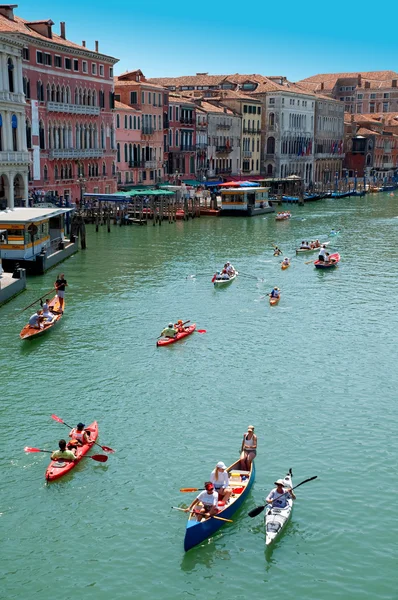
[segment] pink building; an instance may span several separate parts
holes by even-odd
[[[134,109],[141,115],[141,140],[140,145],[137,144],[137,154],[133,155],[133,163],[137,164],[138,172],[138,182],[147,185],[154,184],[164,179],[164,136],[163,107],[167,102],[168,91],[161,86],[149,83],[140,70],[134,70],[115,77],[115,100]],[[125,143],[121,140],[116,139],[120,144]],[[122,134],[119,128],[117,135]]]
[[[15,5],[0,5],[0,32],[11,33],[18,39],[23,41],[22,60],[23,85],[26,99],[26,124],[27,144],[31,157],[31,166],[29,176],[29,189],[32,194],[45,195],[49,199],[57,196],[75,201],[84,192],[112,192],[116,190],[116,146],[113,119],[114,96],[113,91],[113,66],[118,60],[99,52],[97,41],[95,50],[88,49],[83,41],[81,46],[66,39],[65,23],[60,24],[60,36],[53,32],[53,21],[47,20],[30,22],[14,15]]]
[[[168,120],[169,124],[168,137],[168,154],[167,175],[169,180],[172,181],[195,178],[196,164],[196,105],[188,99],[176,93],[169,92],[169,109]]]
[[[141,135],[141,121],[142,115],[140,111],[120,102],[115,101],[116,121],[117,161],[117,180],[118,186],[127,186],[142,183],[142,164],[141,160],[142,154],[141,148],[142,144]]]

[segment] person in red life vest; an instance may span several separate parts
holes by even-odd
[[[218,494],[215,490],[212,482],[205,482],[205,490],[201,491],[198,495],[192,502],[190,506],[184,512],[191,512],[191,511],[195,513],[198,521],[200,521],[204,518],[208,518],[218,513]],[[201,504],[200,505],[197,510],[193,510],[197,504]]]
[[[174,325],[174,329],[176,329],[178,333],[181,333],[185,331],[185,327],[183,325],[183,321],[181,319]]]
[[[92,442],[90,438],[90,433],[84,430],[85,425],[81,422],[74,428],[73,428],[69,434],[69,437],[72,438],[67,447],[70,448],[84,445],[85,444],[91,444]]]

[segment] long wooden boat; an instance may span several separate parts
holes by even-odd
[[[238,274],[239,274],[238,271],[235,270],[234,274],[228,279],[224,279],[220,278],[221,279],[215,279],[213,283],[215,284],[213,285],[217,287],[222,286],[228,284],[235,280]]]
[[[314,264],[315,268],[320,269],[331,269],[337,267],[339,260],[340,262],[340,257],[339,253],[334,253],[329,256],[329,262],[320,261],[318,260],[314,262]]]
[[[95,440],[96,442],[98,435],[98,423],[95,421],[85,428],[85,432],[90,432],[90,438],[93,442],[89,444],[84,444],[81,446],[77,446],[76,453],[77,461],[67,461],[62,459],[52,460],[46,470],[45,477],[47,481],[52,481],[61,477],[73,469],[87,453],[92,447]]]
[[[59,322],[63,315],[62,315],[58,296],[55,296],[49,303],[49,308],[50,312],[53,312],[54,316],[53,320],[50,322],[43,322],[43,327],[39,329],[32,327],[28,324],[24,327],[20,333],[20,338],[24,340],[36,338],[42,335],[47,332],[51,329]],[[64,299],[63,310],[65,310],[65,301]]]
[[[266,546],[270,546],[271,544],[280,534],[290,518],[293,507],[293,499],[289,498],[287,501],[286,507],[282,508],[272,507],[266,509],[264,518],[265,522],[266,542]],[[293,488],[291,468],[284,479],[285,483],[283,488]]]
[[[286,213],[284,214],[278,214],[275,218],[276,221],[282,221],[287,220],[291,218],[291,214],[290,213]]]
[[[236,489],[226,506],[220,506],[220,511],[216,516],[227,519],[230,519],[233,515],[241,506],[247,497],[255,479],[255,466],[253,460],[250,471],[244,471],[240,470],[240,460],[238,460],[226,469],[230,476],[230,486]],[[190,514],[186,526],[186,530],[184,542],[184,550],[187,551],[199,544],[216,533],[226,522],[211,517],[200,522],[196,519],[195,515]]]
[[[194,332],[196,328],[196,323],[195,323],[184,329],[186,330],[185,331],[180,333],[177,333],[175,337],[171,338],[162,338],[156,342],[158,347],[172,344],[188,336]]]
[[[320,250],[322,246],[328,246],[330,243],[330,241],[326,241],[328,242],[321,242],[320,246],[315,248],[308,249],[304,248],[297,248],[296,250],[296,254],[309,253],[315,252]]]

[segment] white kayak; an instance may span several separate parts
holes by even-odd
[[[288,498],[285,508],[266,508],[265,513],[265,518],[266,546],[270,546],[273,542],[280,534],[290,517],[293,507],[293,500]],[[292,472],[290,468],[288,473],[284,479],[285,483],[284,488],[293,488],[292,479]]]
[[[234,274],[228,279],[224,279],[220,278],[214,280],[214,286],[218,286],[228,284],[232,282],[237,277],[238,273],[239,272],[235,270]]]
[[[321,246],[314,248],[309,248],[311,249],[305,248],[297,248],[296,250],[296,254],[306,253],[310,253],[318,251],[320,251],[320,250],[323,245],[327,247],[330,243],[330,241],[326,241],[328,242],[323,242],[322,241]]]

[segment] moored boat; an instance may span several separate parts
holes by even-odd
[[[340,257],[339,253],[334,253],[329,256],[329,261],[327,262],[316,260],[314,263],[315,268],[322,269],[328,269],[337,267],[339,260],[340,262]]]
[[[219,278],[218,279],[216,278],[213,282],[216,287],[231,283],[234,279],[235,280],[238,274],[238,271],[235,270],[234,274],[227,279]]]
[[[240,470],[240,460],[238,460],[226,469],[230,476],[230,486],[235,490],[227,504],[219,503],[220,512],[216,516],[225,519],[230,519],[235,512],[239,509],[247,497],[255,479],[255,466],[253,460],[250,471],[246,471]],[[184,550],[187,551],[210,537],[220,529],[226,522],[211,517],[199,522],[193,514],[190,514],[186,526],[186,530],[184,542]]]
[[[196,324],[195,323],[186,328],[184,332],[177,333],[174,338],[163,338],[157,341],[157,346],[163,346],[172,344],[188,336],[194,332],[196,328]]]
[[[85,432],[90,432],[90,438],[93,442],[89,444],[84,444],[81,446],[77,446],[76,453],[77,461],[67,461],[62,459],[52,460],[46,470],[45,477],[47,481],[52,481],[58,479],[73,469],[88,452],[92,447],[98,436],[98,423],[95,421],[85,428]]]
[[[20,338],[24,340],[36,338],[42,335],[54,327],[59,321],[63,315],[62,314],[59,302],[58,296],[55,296],[49,303],[49,308],[50,312],[53,312],[54,316],[53,320],[49,322],[44,321],[42,324],[43,326],[39,329],[32,327],[28,324],[24,327],[20,333]],[[65,301],[64,299],[63,310],[65,310]]]
[[[279,536],[289,519],[293,508],[293,499],[289,498],[287,501],[286,507],[282,508],[270,507],[272,508],[266,508],[264,517],[266,537],[266,546],[270,546],[275,539]],[[284,479],[284,488],[292,488],[292,472],[290,468]]]

